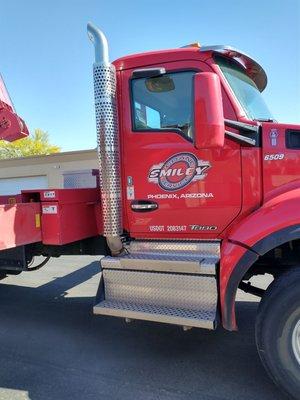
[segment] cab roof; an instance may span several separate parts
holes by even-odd
[[[191,59],[190,60],[202,58],[201,59],[205,60],[215,54],[220,54],[228,58],[235,60],[245,71],[250,78],[252,78],[259,90],[262,92],[267,85],[267,75],[261,65],[248,55],[230,46],[224,45],[219,45],[196,47],[191,44],[191,47],[187,47],[176,49],[155,51],[126,56],[118,59],[114,63],[117,70],[120,70],[143,67],[149,65],[158,64],[161,62],[168,62]]]

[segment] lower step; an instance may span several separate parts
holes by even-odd
[[[191,327],[197,327],[211,329],[215,329],[215,322],[217,318],[217,290],[216,277],[211,275],[153,272],[145,271],[108,269],[106,267],[101,273],[100,284],[97,297],[97,303],[94,307],[94,313],[98,314],[114,316],[132,319],[137,319],[161,322]]]
[[[208,329],[215,329],[215,312],[193,310],[170,307],[159,306],[147,304],[138,304],[121,301],[111,300],[105,300],[94,306],[94,314],[106,315],[134,319],[153,321],[190,327],[196,327]]]

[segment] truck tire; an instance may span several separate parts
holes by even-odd
[[[293,399],[300,400],[300,266],[283,273],[273,281],[267,290],[259,306],[256,322],[256,342],[259,355],[263,364],[273,381]]]

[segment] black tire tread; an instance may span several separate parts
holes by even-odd
[[[283,383],[282,374],[276,373],[276,369],[270,367],[269,360],[267,360],[268,356],[263,350],[263,331],[269,309],[273,307],[280,298],[280,293],[291,287],[295,286],[300,283],[300,266],[298,267],[292,267],[287,270],[283,272],[278,276],[274,280],[267,289],[259,305],[256,320],[256,330],[255,328],[256,343],[259,355],[263,365],[271,378],[280,389],[283,390]],[[294,399],[296,397],[291,397],[291,393],[285,392],[289,397]]]

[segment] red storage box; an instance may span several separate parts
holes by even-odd
[[[102,233],[102,224],[101,207],[99,207],[100,199],[100,192],[98,188],[93,189],[52,189],[42,190],[22,191],[23,201],[29,202],[32,201],[41,201],[41,217],[42,243],[50,245],[62,245],[90,237],[98,235]]]

